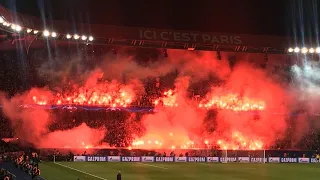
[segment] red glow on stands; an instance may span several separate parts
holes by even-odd
[[[33,96],[32,99],[35,104],[42,105],[47,105],[47,101],[46,97],[42,96],[40,97]]]
[[[221,137],[221,139],[215,140],[203,140],[205,141],[193,140],[181,141],[181,139],[188,139],[188,137],[179,137],[175,141],[174,137],[168,138],[163,137],[161,140],[137,140],[132,143],[132,148],[135,149],[203,149],[210,148],[214,146],[220,149],[231,150],[260,150],[264,148],[264,143],[260,140],[256,138],[252,138],[249,136],[244,136],[240,131],[234,131],[231,136]]]
[[[132,102],[135,96],[132,90],[128,89],[129,88],[124,88],[119,85],[118,87],[109,87],[109,84],[101,84],[91,88],[82,87],[74,91],[74,92],[62,94],[56,94],[51,100],[49,97],[41,95],[32,97],[33,103],[40,105],[45,105],[49,104],[56,105],[66,104],[71,105],[80,105],[97,106],[120,107],[125,107],[129,106]]]
[[[76,82],[82,82],[81,86],[73,84],[54,88],[63,90],[54,92],[44,88],[40,89],[34,88],[22,95],[2,100],[4,114],[15,124],[17,119],[25,121],[23,128],[17,127],[17,132],[21,131],[19,139],[23,138],[28,143],[42,138],[41,147],[56,147],[95,148],[98,143],[106,141],[114,137],[125,138],[125,142],[113,143],[116,147],[129,143],[129,149],[192,149],[217,147],[221,149],[233,149],[256,150],[273,145],[277,139],[283,138],[288,126],[286,117],[282,114],[289,114],[291,109],[286,106],[292,101],[286,89],[273,80],[264,70],[253,68],[250,64],[238,62],[236,67],[231,68],[226,60],[214,61],[215,54],[205,53],[201,55],[188,54],[188,52],[182,51],[169,56],[166,60],[168,67],[157,63],[151,68],[141,67],[133,61],[118,63],[118,59],[110,64],[108,59],[105,69],[87,74]],[[123,116],[117,116],[114,120],[116,125],[106,126],[105,130],[94,133],[95,128],[99,129],[98,125],[106,125],[110,119],[102,117],[102,122],[91,121],[90,117],[85,117],[85,122],[90,122],[90,127],[76,130],[74,129],[50,132],[49,125],[57,123],[63,123],[65,117],[61,117],[60,121],[54,122],[59,118],[45,108],[15,108],[25,104],[28,105],[32,103],[39,105],[72,105],[118,107],[125,107],[132,106],[135,101],[139,100],[138,96],[144,95],[141,99],[143,103],[148,102],[146,98],[149,94],[149,86],[146,90],[142,81],[147,77],[162,77],[172,71],[172,67],[176,67],[179,73],[174,82],[174,88],[166,91],[157,99],[152,99],[156,110],[152,113],[127,113]],[[197,87],[198,82],[202,86],[211,86],[207,84],[202,84],[202,80],[206,80],[213,73],[224,83],[218,84],[213,83],[211,89],[205,98],[198,96],[192,100],[189,90]],[[134,67],[126,77],[126,84],[122,84],[117,81],[104,81],[104,79],[116,79],[122,82],[122,75],[128,67]],[[107,131],[111,128],[117,128],[118,118],[123,126],[115,131]],[[150,93],[158,92],[160,88],[170,84],[156,85],[157,89],[150,91]],[[25,136],[24,129],[33,129],[28,137]],[[108,112],[111,117],[121,112]],[[203,96],[202,92],[208,90],[208,87],[198,92]],[[111,136],[105,137],[107,133],[116,133]],[[43,138],[43,134],[49,133],[48,137]],[[87,138],[89,132],[92,132],[91,138]],[[274,115],[275,110],[281,115]],[[305,129],[300,128],[301,135]],[[124,137],[115,135],[123,133]],[[102,72],[107,72],[105,78]],[[75,142],[75,137],[80,140]],[[106,115],[102,113],[98,116]]]
[[[98,88],[87,89],[83,87],[76,91],[72,93],[60,94],[55,95],[54,99],[49,99],[48,97],[41,95],[39,97],[35,96],[32,97],[33,103],[40,105],[46,105],[50,104],[55,105],[60,105],[64,104],[73,105],[101,106],[114,107],[128,107],[132,102],[135,95],[132,91],[127,91],[122,89],[115,91],[102,90]],[[260,111],[265,109],[265,103],[262,101],[246,98],[248,97],[239,98],[239,96],[234,94],[230,94],[225,96],[214,96],[201,100],[198,106],[200,108],[213,109],[213,108],[230,110],[238,112],[243,111]],[[155,100],[153,103],[155,106],[159,106],[161,102],[164,107],[178,107],[176,91],[171,90],[163,92],[163,96]]]
[[[158,106],[162,101],[163,106],[168,107],[177,107],[178,105],[179,104],[175,101],[177,101],[177,97],[174,90],[168,90],[163,93],[163,96],[154,101],[153,105]]]
[[[220,146],[221,149],[236,150],[261,150],[263,147],[263,142],[257,139],[249,137],[250,136],[244,136],[241,132],[235,131],[233,131],[232,136],[228,139],[226,140],[220,139],[217,141],[217,145]]]
[[[263,148],[264,144],[262,141],[250,135],[240,131],[232,131],[232,133],[228,135],[216,135],[206,139],[201,139],[201,137],[197,137],[196,139],[190,139],[187,134],[173,127],[170,131],[167,129],[163,129],[158,132],[149,132],[142,137],[136,138],[128,148],[129,150],[134,149],[193,149],[217,147],[227,150],[258,150]],[[32,97],[34,103],[41,105],[46,105],[50,102],[55,102],[56,105],[63,104],[86,105],[95,106],[124,107],[129,106],[135,96],[132,90],[118,88],[118,90],[109,91],[109,89],[99,89],[103,86],[98,86],[98,87],[87,89],[83,87],[72,93],[63,95],[57,94],[54,96],[55,100],[46,99],[46,96],[42,95]],[[198,108],[202,108],[209,109],[213,108],[231,110],[236,112],[245,111],[261,111],[265,109],[265,102],[245,97],[240,97],[235,94],[229,94],[224,96],[211,96],[211,98],[203,99],[198,106]],[[178,92],[171,90],[163,92],[163,96],[154,101],[154,105],[157,106],[162,104],[165,107],[178,107],[177,98]],[[94,146],[81,142],[77,148],[86,148],[84,149],[94,148]],[[195,105],[191,107],[197,108]]]
[[[248,97],[239,98],[239,96],[234,94],[228,94],[230,95],[222,96],[213,96],[207,99],[202,100],[199,105],[200,108],[212,109],[213,108],[224,109],[236,111],[251,111],[264,110],[266,104],[262,101],[255,100],[247,98]]]
[[[264,144],[262,141],[245,134],[240,131],[233,131],[232,135],[220,136],[214,136],[214,139],[191,139],[185,134],[174,128],[170,131],[164,129],[157,133],[146,134],[142,137],[135,139],[128,148],[129,150],[134,149],[189,149],[210,148],[214,146],[227,150],[257,150],[262,149]],[[116,91],[101,90],[97,88],[87,89],[81,87],[78,91],[65,95],[58,94],[54,97],[57,99],[53,100],[57,105],[62,104],[88,105],[95,106],[99,106],[124,107],[129,106],[135,96],[131,91],[120,89]],[[203,99],[198,106],[198,108],[202,108],[209,109],[213,108],[231,110],[236,112],[245,111],[261,111],[265,109],[265,102],[256,100],[245,97],[239,98],[239,96],[235,94],[230,94],[225,96],[213,96],[208,99]],[[165,107],[178,107],[177,98],[177,92],[173,90],[168,90],[163,93],[163,96],[154,101],[155,106],[162,104]],[[45,98],[46,96],[41,95],[39,96],[33,96],[34,103],[41,105],[47,105],[50,100]],[[95,147],[84,142],[81,142],[77,148],[83,148],[87,149]]]

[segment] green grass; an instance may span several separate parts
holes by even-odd
[[[111,180],[115,180],[117,172],[121,171],[123,180],[203,180],[201,179],[208,180],[214,179],[221,180],[300,180],[304,179],[313,180],[320,180],[320,164],[249,164],[231,163],[227,164],[217,163],[140,163],[124,162],[120,163],[102,162],[66,162],[60,163],[61,165],[46,162],[48,163],[40,163],[41,176],[48,180],[77,180],[78,177],[81,180],[100,180],[104,179]],[[82,171],[96,176],[98,177],[94,177],[78,171]],[[74,169],[70,169],[63,166],[67,166]]]

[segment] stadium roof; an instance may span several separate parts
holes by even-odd
[[[300,6],[296,8],[296,3],[284,3],[287,1],[271,1],[265,2],[247,0],[235,4],[228,0],[220,2],[190,3],[179,1],[168,3],[164,1],[158,2],[140,1],[130,1],[126,2],[113,0],[100,2],[94,1],[77,0],[63,1],[59,0],[49,1],[23,1],[15,2],[9,0],[3,3],[2,14],[7,14],[5,18],[22,26],[42,31],[48,29],[59,33],[60,40],[66,39],[66,33],[93,35],[95,39],[94,44],[107,44],[162,48],[206,50],[269,53],[286,53],[290,44],[302,48],[306,43],[308,47],[316,47],[318,42],[316,23],[311,24],[315,27],[304,29],[304,23],[297,23],[295,17],[301,22],[309,16],[293,15],[293,12],[300,12]],[[293,34],[297,37],[301,36],[300,30],[304,34],[315,34],[317,38],[306,39],[302,42],[296,38],[287,38],[287,35]],[[318,4],[305,4],[310,7],[308,13],[316,14]],[[222,32],[220,33],[207,33],[209,32]],[[299,24],[301,28],[296,29]]]
[[[275,35],[287,35],[287,26],[290,21],[287,16],[288,3],[280,0],[271,0],[267,3],[254,0],[242,0],[240,4],[233,0],[215,1],[193,1],[189,3],[185,1],[145,1],[141,0],[131,1],[110,0],[106,1],[98,0],[93,1],[87,0],[49,0],[41,1],[37,0],[19,1],[6,0],[2,5],[7,8],[15,12],[40,17],[44,16],[49,19],[60,20],[66,20],[70,22],[79,22],[95,24],[115,25],[119,26],[140,27],[163,29],[170,29],[209,32],[219,32],[239,34],[260,34],[264,35],[268,34]]]

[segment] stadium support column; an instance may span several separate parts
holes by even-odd
[[[266,156],[265,151],[264,149],[263,151],[263,163],[267,163],[265,161],[265,156],[266,158],[265,154]]]

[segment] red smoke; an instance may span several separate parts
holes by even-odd
[[[41,148],[50,148],[54,147],[67,148],[92,148],[98,144],[104,137],[105,133],[105,129],[92,129],[85,124],[84,123],[79,126],[69,130],[61,131],[61,130],[50,133],[42,138],[46,140],[41,142],[37,145]]]
[[[42,98],[44,97],[49,98],[53,97],[52,93],[48,90],[38,89],[35,88],[24,94],[16,96],[10,99],[9,100],[3,97],[1,98],[1,102],[3,106],[3,111],[7,117],[11,120],[11,123],[15,131],[15,135],[20,141],[30,143],[42,148],[62,147],[77,148],[81,147],[84,148],[91,147],[101,140],[105,134],[105,130],[103,129],[98,130],[90,128],[84,124],[71,130],[61,131],[49,132],[48,128],[49,124],[53,122],[54,119],[60,117],[56,117],[49,111],[38,108],[19,108],[20,105],[25,104],[30,104],[33,97],[37,96]]]
[[[232,70],[227,59],[217,60],[214,53],[208,52],[198,53],[182,51],[168,51],[169,59],[159,59],[165,63],[152,63],[147,67],[139,65],[132,61],[132,57],[116,61],[118,57],[111,60],[108,67],[108,58],[100,68],[92,71],[86,80],[82,85],[74,85],[71,90],[56,92],[34,89],[23,95],[17,96],[9,100],[3,98],[4,112],[11,120],[13,124],[21,120],[30,133],[24,137],[26,130],[14,125],[16,134],[28,142],[38,141],[41,147],[87,147],[95,146],[97,142],[103,138],[104,130],[97,130],[91,129],[85,125],[65,131],[48,132],[47,126],[55,117],[47,111],[39,109],[22,109],[16,108],[21,104],[35,103],[40,105],[51,104],[73,104],[118,107],[130,106],[140,94],[144,94],[144,89],[140,80],[151,76],[156,77],[164,75],[175,69],[179,72],[174,89],[163,92],[163,96],[153,101],[156,106],[156,113],[142,116],[142,124],[146,129],[144,136],[136,136],[131,148],[195,148],[215,145],[227,149],[259,149],[266,148],[274,143],[276,139],[282,137],[287,128],[285,116],[276,114],[285,114],[290,111],[287,109],[288,103],[287,91],[263,70],[255,68],[243,61],[238,63]],[[206,84],[212,89],[204,96],[200,97],[200,101],[196,101],[190,98],[189,87],[194,83],[207,78],[212,74],[225,82],[217,87],[213,84]],[[119,80],[123,75],[121,71],[125,72],[130,81],[123,83]],[[207,117],[210,109],[217,112],[216,118]],[[105,80],[106,76],[110,79],[113,75],[115,80]],[[215,130],[209,132],[210,128]]]
[[[264,72],[264,71],[251,68],[246,64],[240,64],[235,68],[227,82],[223,87],[217,88],[213,88],[211,94],[218,95],[222,93],[227,93],[238,94],[243,99],[254,99],[263,104],[263,110],[252,113],[235,113],[228,110],[222,110],[218,112],[217,123],[218,124],[216,133],[220,134],[222,139],[226,139],[228,141],[225,146],[229,149],[232,148],[238,149],[239,148],[249,148],[249,143],[258,144],[253,148],[257,149],[259,146],[263,147],[267,147],[273,144],[277,138],[282,138],[287,127],[286,120],[284,115],[288,112],[286,105],[288,98],[284,89],[279,85],[272,81]],[[238,137],[234,137],[235,133],[241,135],[245,140],[241,143],[246,142],[247,146],[238,146],[239,142]]]
[[[174,108],[160,108],[156,114],[146,116],[143,120],[147,129],[146,135],[133,143],[133,147],[156,147],[177,148],[206,147],[206,145],[216,145],[224,149],[253,149],[251,150],[266,148],[274,143],[276,139],[282,139],[287,127],[285,115],[288,111],[286,106],[289,98],[286,94],[286,90],[276,83],[262,70],[252,68],[249,64],[241,63],[230,73],[227,82],[222,86],[214,87],[198,105],[187,98],[185,93],[187,86],[183,88],[178,88],[164,92],[163,97],[155,101],[155,104],[162,102],[165,106]],[[199,111],[196,106],[205,106],[206,104],[208,109],[215,108],[218,113],[216,120],[216,124],[214,133],[204,133],[202,126],[206,111]],[[213,124],[206,124],[206,126],[213,126]]]

